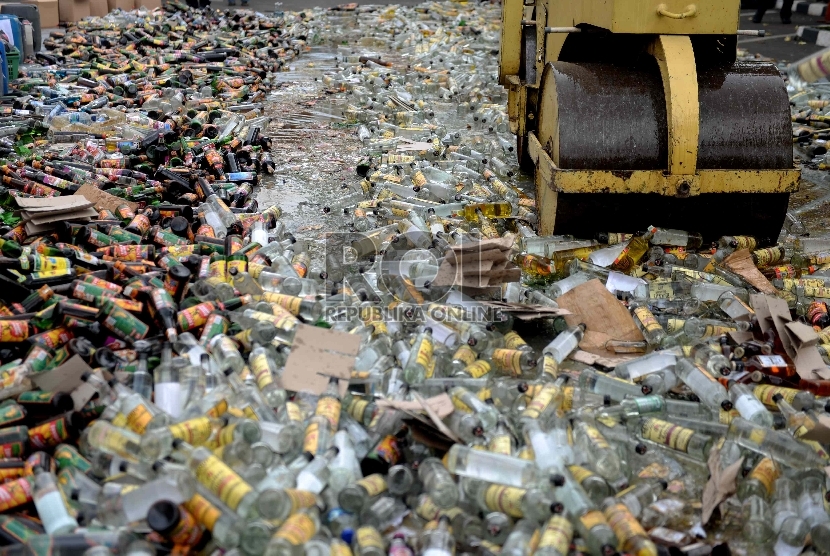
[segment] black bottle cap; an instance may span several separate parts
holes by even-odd
[[[566,480],[564,476],[560,474],[552,474],[549,479],[551,483],[552,484],[556,487],[560,487],[565,485]]]
[[[75,501],[79,500],[80,493],[79,489],[75,488],[73,488],[70,493],[70,500]]]
[[[772,398],[773,402],[777,402],[783,399],[783,395],[779,393],[775,393]]]
[[[529,387],[527,383],[526,382],[522,382],[517,386],[517,390],[521,393],[524,393],[528,391]]]
[[[178,449],[184,442],[183,440],[176,438],[178,439],[174,439],[172,443],[172,447],[175,449]]]
[[[614,556],[618,555],[618,553],[614,547],[610,545],[604,545],[601,549],[602,555],[605,556]]]
[[[177,526],[181,518],[181,513],[177,505],[167,500],[161,500],[152,505],[149,509],[146,518],[148,526],[153,530],[163,536],[170,534]]]
[[[651,386],[644,384],[641,387],[641,391],[644,395],[648,395],[652,393],[653,390],[652,390]]]
[[[648,450],[647,446],[643,443],[638,443],[635,447],[635,452],[640,455],[641,455],[645,454]]]
[[[128,471],[129,466],[128,462],[124,461],[120,462],[118,466],[119,472],[124,473]]]
[[[610,395],[606,394],[603,398],[603,405],[607,407],[612,405],[612,400]]]
[[[725,400],[721,403],[721,407],[726,411],[730,411],[733,407],[733,403],[729,400]]]
[[[91,373],[87,371],[82,374],[80,378],[84,381],[87,381],[92,374],[93,373]]]
[[[664,479],[658,479],[658,481],[660,484],[663,490],[666,490],[668,486],[668,482]]]

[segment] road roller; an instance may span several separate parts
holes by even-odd
[[[616,0],[503,0],[499,80],[509,91],[508,112],[512,131],[517,135],[517,152],[522,167],[535,176],[540,234],[569,234],[585,238],[600,232],[632,232],[646,229],[649,225],[697,231],[712,241],[724,235],[747,234],[766,244],[776,241],[785,217],[790,193],[797,189],[801,174],[793,159],[789,101],[783,78],[774,63],[737,61],[737,36],[759,32],[739,30],[740,0]]]

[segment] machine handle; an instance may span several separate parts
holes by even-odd
[[[668,6],[665,4],[659,4],[657,8],[657,13],[662,16],[673,19],[684,19],[694,17],[697,15],[697,6],[693,4],[686,6],[685,11],[681,13],[676,13],[668,11]]]

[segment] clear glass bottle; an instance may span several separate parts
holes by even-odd
[[[761,496],[751,495],[742,502],[743,535],[746,540],[756,544],[763,545],[767,543],[774,535],[772,513],[768,504]]]
[[[574,443],[581,453],[586,456],[592,469],[617,489],[626,487],[628,482],[622,473],[620,462],[617,452],[610,445],[607,440],[597,428],[579,420],[573,424]]]
[[[570,545],[573,538],[574,530],[572,524],[565,516],[560,513],[551,517],[544,525],[535,551],[533,556],[568,556],[570,549]]]
[[[35,508],[45,531],[49,535],[56,535],[65,534],[75,530],[78,526],[78,522],[70,513],[58,485],[57,479],[52,473],[36,466],[35,471],[33,497]]]
[[[729,397],[725,388],[707,371],[694,363],[690,359],[679,359],[675,368],[675,372],[680,379],[694,392],[703,403],[714,409],[723,409],[726,411],[732,410],[733,404]]]
[[[607,498],[602,505],[602,510],[606,520],[612,529],[619,542],[619,546],[627,552],[639,556],[658,556],[657,548],[635,516],[631,514],[627,506],[621,503],[614,498]]]
[[[758,425],[770,428],[773,428],[773,416],[766,408],[762,402],[757,399],[754,395],[751,387],[730,380],[728,392],[734,406],[743,418],[748,420]]]
[[[355,533],[354,542],[354,552],[356,556],[386,556],[385,544],[380,533],[375,527],[369,526],[358,527]]]
[[[525,487],[536,482],[538,478],[535,462],[474,449],[455,443],[451,448],[446,459],[449,472],[456,475],[510,486]]]
[[[276,531],[265,549],[265,556],[304,556],[304,544],[314,536],[320,527],[319,511],[315,508],[308,508],[289,517]]]
[[[751,496],[758,496],[765,500],[769,499],[773,492],[775,482],[779,477],[781,473],[781,469],[775,461],[768,457],[764,457],[757,463],[749,474],[741,480],[738,486],[737,493],[738,498],[742,501]]]
[[[403,369],[403,377],[407,384],[419,384],[429,377],[433,358],[433,348],[432,329],[428,327],[416,336],[410,350],[407,362]]]
[[[799,516],[798,495],[798,484],[788,477],[780,477],[776,480],[772,506],[773,522],[773,528],[778,537],[778,541],[792,547],[802,548],[811,527]]]
[[[484,431],[489,431],[495,426],[499,418],[499,414],[493,405],[483,402],[474,394],[465,388],[459,386],[451,388],[448,392],[457,410],[474,413],[479,419]]]
[[[423,556],[453,556],[455,553],[455,538],[454,538],[449,517],[443,515],[438,518],[437,524],[433,527],[427,527],[421,534],[419,540],[420,549],[419,554]]]
[[[551,356],[560,365],[578,346],[584,335],[585,327],[584,323],[568,329],[562,332],[542,349],[542,353]]]
[[[729,426],[727,437],[746,449],[770,457],[781,464],[800,469],[824,466],[824,460],[807,445],[800,442],[787,434],[757,425],[740,417],[733,419]]]
[[[388,487],[386,479],[383,474],[377,473],[365,477],[352,484],[345,487],[339,494],[338,499],[340,507],[345,511],[352,513],[357,513],[367,506],[370,500],[386,491]]]
[[[424,490],[431,498],[438,507],[442,509],[448,509],[454,507],[458,502],[459,496],[458,487],[450,474],[439,459],[435,458],[427,458],[421,462],[418,468],[418,477],[424,486]]]

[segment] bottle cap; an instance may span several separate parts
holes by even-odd
[[[635,452],[640,455],[647,453],[648,449],[646,444],[642,443],[638,443],[635,447]]]
[[[162,500],[155,503],[149,508],[146,519],[148,526],[160,535],[165,536],[171,533],[177,526],[181,518],[181,513],[177,505],[167,500]]]
[[[666,490],[668,486],[668,482],[664,479],[658,479],[658,481],[661,486],[663,490]]]
[[[773,402],[777,402],[776,403],[784,399],[782,394],[778,393],[775,393],[772,398]]]
[[[550,509],[551,513],[556,514],[562,514],[564,511],[564,505],[560,502],[554,502],[550,505]]]
[[[730,411],[733,407],[733,403],[729,400],[724,400],[721,404],[722,409],[726,411]]]
[[[353,529],[347,527],[342,530],[340,536],[341,540],[347,544],[351,545],[355,533]]]
[[[551,483],[556,487],[564,486],[566,481],[565,477],[561,474],[552,474],[549,479]]]

